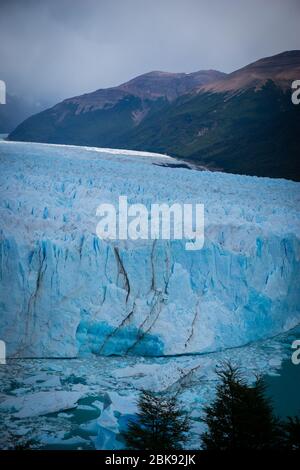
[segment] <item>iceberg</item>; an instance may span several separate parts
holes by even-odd
[[[77,402],[81,396],[80,392],[68,391],[55,391],[51,392],[41,391],[26,395],[22,395],[18,397],[8,397],[0,403],[0,410],[17,411],[12,415],[16,418],[22,418],[33,417],[63,410],[75,408],[77,406]]]
[[[167,356],[213,352],[244,345],[260,339],[269,338],[294,327],[300,322],[300,256],[299,231],[300,184],[292,181],[227,174],[178,167],[175,160],[169,156],[132,151],[0,141],[0,206],[0,339],[6,342],[8,357],[64,358],[98,356]],[[148,207],[153,203],[199,203],[205,206],[205,241],[202,250],[186,251],[185,240],[101,240],[96,235],[97,218],[96,209],[102,203],[117,204],[119,195],[126,195],[130,203],[141,203]]]

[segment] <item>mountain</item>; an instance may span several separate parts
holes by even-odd
[[[271,79],[277,86],[283,89],[290,90],[291,82],[300,76],[300,51],[296,50],[292,51],[289,51],[261,59],[242,68],[226,76],[221,80],[218,80],[213,84],[201,87],[200,90],[208,90],[216,92],[243,90],[251,88],[259,89]]]
[[[199,166],[235,173],[300,180],[299,148],[300,144],[299,124],[300,120],[300,107],[291,103],[291,82],[300,78],[300,51],[288,51],[277,55],[261,59],[228,75],[213,71],[204,71],[191,74],[173,74],[154,72],[140,76],[120,86],[69,99],[44,112],[30,118],[9,135],[11,140],[18,140],[126,148],[166,153],[178,158],[188,160]]]
[[[300,180],[300,172],[299,156],[300,140],[299,126],[300,120],[300,107],[291,103],[291,84],[300,74],[300,51],[292,51],[258,61],[215,82],[201,87],[195,93],[179,98],[162,113],[154,115],[144,122],[120,144],[135,148],[169,153],[174,156],[191,160],[207,167],[235,173],[263,176],[278,177]]]
[[[40,103],[38,103],[33,100],[28,98],[24,98],[16,95],[10,94],[6,94],[6,105],[0,105],[0,133],[5,134],[11,132],[21,123],[30,116],[35,114],[39,112],[47,107],[47,105]]]
[[[0,337],[5,338],[8,356],[32,357],[73,357],[91,355],[156,356],[211,352],[244,345],[260,339],[272,337],[296,326],[300,320],[299,284],[300,276],[299,249],[299,184],[289,181],[182,169],[176,167],[176,160],[166,156],[136,152],[26,143],[11,143],[0,141],[0,167],[3,198],[0,202],[1,227],[0,248],[1,257],[0,270]],[[186,249],[186,239],[103,240],[97,237],[96,228],[100,219],[95,210],[102,203],[118,204],[119,194],[126,194],[130,205],[136,203],[144,204],[150,212],[152,203],[167,201],[168,205],[181,201],[205,204],[205,238],[203,248],[191,252]]]
[[[180,96],[200,86],[211,82],[225,76],[222,72],[211,70],[187,74],[183,73],[170,73],[155,71],[137,77],[117,87],[105,89],[100,89],[94,92],[67,99],[51,108],[28,119],[9,135],[11,140],[17,140],[99,146],[117,146],[121,138],[129,132],[134,130],[139,124],[154,113],[163,109]]]

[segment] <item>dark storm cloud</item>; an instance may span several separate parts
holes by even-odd
[[[189,72],[201,69],[213,68],[229,72],[261,57],[292,49],[300,49],[299,21],[300,13],[300,0],[97,0],[46,0],[42,1],[24,0],[0,1],[0,78],[6,81],[8,91],[28,94],[37,97],[56,100],[100,88],[116,85],[137,75],[152,70],[181,71]]]

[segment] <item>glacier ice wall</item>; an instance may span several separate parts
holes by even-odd
[[[0,338],[6,341],[8,355],[20,357],[72,357],[80,355],[142,355],[155,356],[205,352],[238,346],[288,330],[300,322],[299,289],[300,274],[299,225],[300,184],[290,181],[206,172],[163,166],[174,161],[169,157],[133,152],[38,144],[0,142],[1,195],[0,272]],[[129,203],[139,202],[148,205],[153,202],[196,202],[205,204],[205,244],[201,251],[185,251],[185,241],[163,240],[106,242],[98,239],[95,232],[97,222],[96,209],[101,202],[117,202],[119,195],[127,195]]]

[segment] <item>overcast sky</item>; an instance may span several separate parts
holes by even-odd
[[[35,97],[54,101],[104,87],[117,85],[137,75],[153,70],[162,70],[174,72],[188,72],[211,68],[230,72],[259,58],[292,49],[300,49],[300,0],[294,0],[0,0],[0,79],[5,79],[8,92],[29,94]]]

